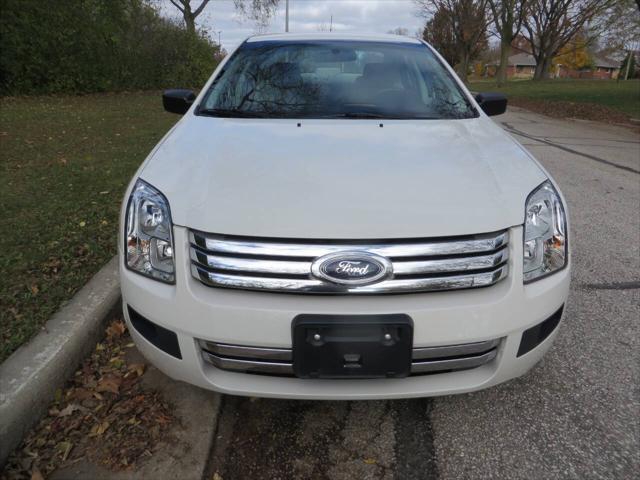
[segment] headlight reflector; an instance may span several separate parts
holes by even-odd
[[[525,215],[523,255],[523,270],[525,283],[529,282],[547,275],[564,267],[567,261],[567,227],[565,211],[558,193],[550,182],[546,181],[530,194],[526,202]]]
[[[168,201],[157,189],[139,179],[132,190],[127,208],[125,223],[125,234],[126,264],[128,268],[136,272],[164,282],[175,283],[175,268],[173,254],[172,225]]]

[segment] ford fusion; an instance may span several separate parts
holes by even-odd
[[[273,35],[248,38],[220,64],[200,93],[171,89],[163,94],[164,109],[183,116],[147,157],[130,183],[123,204],[119,247],[123,310],[133,338],[143,354],[168,376],[208,389],[238,395],[319,399],[362,399],[420,397],[467,392],[489,387],[524,374],[542,358],[557,334],[569,288],[568,218],[565,203],[556,183],[528,152],[488,117],[505,112],[507,99],[498,94],[469,92],[438,53],[421,40],[392,36],[332,35]]]

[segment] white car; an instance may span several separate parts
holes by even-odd
[[[394,36],[353,36],[334,34],[256,36],[246,40],[220,64],[198,96],[185,89],[164,92],[165,109],[184,115],[147,157],[130,184],[122,208],[120,256],[123,308],[133,339],[146,358],[169,376],[208,389],[239,395],[316,399],[363,399],[420,397],[467,392],[489,387],[524,374],[543,357],[557,334],[570,284],[567,209],[558,187],[541,165],[487,116],[505,112],[507,99],[494,93],[472,96],[439,54],[421,40]]]

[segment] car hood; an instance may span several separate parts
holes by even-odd
[[[143,168],[141,177],[164,193],[169,201],[174,224],[212,233],[269,237],[340,239],[407,238],[473,234],[500,230],[523,222],[526,196],[547,177],[525,151],[487,117],[464,120],[393,121],[346,120],[229,119],[191,116],[183,118]]]

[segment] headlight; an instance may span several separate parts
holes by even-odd
[[[152,278],[169,283],[175,283],[175,271],[173,253],[172,226],[169,205],[165,197],[156,189],[142,180],[138,180],[133,189],[128,203],[125,224],[125,232],[126,264],[129,269]]]
[[[547,275],[564,267],[567,261],[567,227],[565,211],[559,195],[550,182],[546,181],[531,193],[527,199],[525,211],[524,240],[524,279],[526,283]]]

